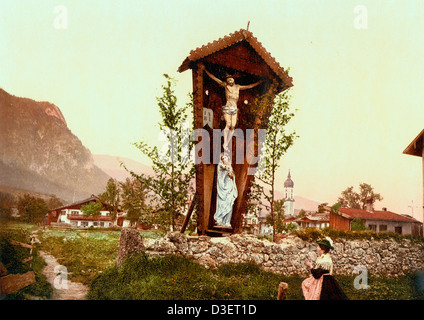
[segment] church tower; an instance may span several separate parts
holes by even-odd
[[[285,211],[284,213],[286,217],[289,216],[294,216],[294,201],[295,203],[294,196],[294,183],[291,178],[290,170],[289,170],[287,179],[284,183],[284,201],[285,199],[284,206]]]

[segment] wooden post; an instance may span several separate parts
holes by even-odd
[[[196,193],[192,201],[186,216],[181,229],[180,233],[184,233],[189,221],[195,206],[197,200],[197,196]]]
[[[422,189],[423,195],[423,205],[422,209],[423,219],[423,225],[424,223],[424,136],[423,134],[422,141],[422,155],[421,153],[422,161],[423,179],[423,191]],[[423,236],[424,238],[424,229],[422,226],[421,232],[421,236]]]
[[[33,246],[28,244],[22,243],[11,239],[10,242],[12,245],[16,245],[31,249],[33,248]]]
[[[280,282],[278,290],[278,293],[277,300],[286,300],[287,291],[288,287],[288,284],[284,282]]]

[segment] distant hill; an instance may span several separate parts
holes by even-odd
[[[154,175],[153,169],[149,166],[133,160],[128,158],[116,156],[108,155],[93,155],[94,163],[97,166],[113,178],[119,181],[124,181],[132,175],[121,166],[121,162],[130,170],[134,171],[137,174],[143,173],[149,175]]]
[[[294,204],[295,209],[295,213],[298,213],[302,209],[308,212],[310,211],[312,212],[316,212],[318,208],[318,207],[321,203],[314,200],[308,199],[304,197],[296,195],[294,196],[295,202],[295,206]],[[276,199],[284,199],[284,193],[279,191],[276,191]]]
[[[307,212],[316,212],[318,209],[318,207],[321,203],[317,201],[305,198],[305,197],[295,195],[294,197],[295,201],[294,208],[295,206],[294,214],[297,215],[302,209]],[[285,199],[284,198],[284,193],[281,191],[276,190],[275,193],[275,200]],[[263,197],[262,198],[263,204],[267,200]],[[262,211],[263,215],[267,215],[266,211]]]
[[[69,200],[83,198],[103,191],[109,176],[94,164],[92,154],[70,130],[62,113],[58,107],[48,102],[39,102],[26,98],[15,97],[0,88],[0,184],[4,186],[19,189],[45,194],[53,194],[65,200]]]

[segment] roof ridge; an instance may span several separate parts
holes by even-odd
[[[218,51],[224,49],[242,41],[246,41],[253,49],[264,61],[270,68],[283,82],[286,86],[291,87],[293,78],[288,75],[286,70],[284,70],[276,59],[267,51],[259,40],[255,37],[251,31],[242,28],[216,40],[210,42],[195,49],[191,50],[189,55],[178,69],[179,73],[189,69],[189,62],[201,59]]]
[[[339,211],[340,212],[349,216],[355,218],[355,216],[352,216],[353,212],[355,212],[359,215],[363,214],[367,216],[363,219],[372,219],[369,217],[376,214],[380,216],[379,217],[375,217],[376,219],[381,220],[386,220],[382,218],[387,218],[387,220],[391,220],[395,220],[393,216],[394,215],[398,217],[402,220],[405,221],[405,220],[413,222],[419,222],[417,219],[413,218],[407,217],[404,215],[390,211],[380,210],[374,210],[371,212],[364,209],[352,208],[340,208]],[[381,218],[381,215],[385,215],[386,217]],[[349,214],[349,210],[350,212],[352,214]]]

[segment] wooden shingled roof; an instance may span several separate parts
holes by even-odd
[[[422,157],[422,154],[424,142],[424,128],[418,135],[408,146],[403,152],[403,154],[407,154],[417,156]]]
[[[206,57],[217,52],[240,42],[246,41],[263,60],[276,75],[282,84],[282,87],[287,88],[293,86],[292,79],[284,69],[280,65],[253,35],[250,31],[241,28],[240,30],[191,51],[189,56],[184,61],[177,71],[183,72],[189,69],[191,63]]]

